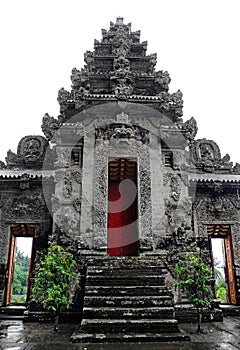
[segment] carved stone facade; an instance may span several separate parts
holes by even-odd
[[[216,225],[228,227],[231,238],[237,300],[239,304],[240,289],[240,164],[233,165],[228,155],[222,157],[218,146],[213,140],[195,139],[198,127],[194,117],[182,122],[183,103],[181,90],[171,94],[167,91],[171,80],[167,71],[155,71],[156,54],[146,55],[147,42],[140,42],[140,31],[132,32],[130,24],[125,25],[120,17],[110,25],[110,30],[102,30],[102,39],[94,42],[94,51],[85,53],[85,66],[80,70],[74,68],[71,75],[72,87],[71,92],[61,89],[58,95],[61,114],[56,118],[45,114],[42,121],[42,129],[45,136],[25,136],[20,140],[16,154],[9,150],[5,163],[0,161],[0,275],[2,283],[0,289],[2,305],[6,302],[7,276],[11,238],[15,234],[11,225],[34,225],[33,266],[30,276],[34,276],[40,253],[45,253],[48,245],[54,242],[73,252],[78,261],[83,260],[86,264],[94,257],[108,258],[110,254],[108,245],[110,188],[112,181],[133,180],[137,198],[134,215],[138,232],[137,257],[156,257],[163,262],[171,274],[181,255],[199,248],[206,261],[210,263],[210,229]],[[109,164],[115,160],[117,165],[110,171]],[[123,164],[134,164],[127,168]]]

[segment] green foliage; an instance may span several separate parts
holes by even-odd
[[[223,279],[219,279],[216,283],[215,288],[216,286],[216,298],[222,303],[227,303],[227,290],[226,283],[225,279],[221,278]]]
[[[47,310],[51,310],[58,313],[62,307],[69,308],[71,304],[78,278],[78,275],[76,271],[76,262],[73,258],[72,254],[65,252],[59,245],[53,245],[48,250],[47,256],[41,260],[37,276],[32,291],[32,297],[43,305]]]
[[[12,301],[17,302],[24,302],[26,301],[26,297],[28,282],[28,275],[29,271],[30,259],[28,256],[24,256],[24,255],[17,247],[16,249],[14,265],[14,274],[13,278],[12,295]]]
[[[222,303],[226,303],[227,301],[227,288],[225,279],[225,275],[223,271],[223,267],[221,266],[220,265],[220,261],[219,263],[218,259],[214,259],[214,270],[215,284],[216,298]]]
[[[192,253],[188,253],[185,260],[180,260],[177,264],[174,270],[176,281],[177,285],[188,293],[189,297],[193,304],[197,309],[205,307],[210,307],[211,305],[209,300],[211,296],[211,282],[212,276],[211,269],[206,266],[202,258]]]

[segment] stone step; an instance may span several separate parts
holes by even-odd
[[[0,308],[0,312],[1,314],[10,315],[19,316],[23,316],[25,311],[27,310],[26,306],[4,306],[6,307],[2,307]]]
[[[131,308],[136,307],[149,307],[160,306],[158,307],[167,306],[173,306],[173,300],[172,296],[166,295],[161,295],[157,296],[85,296],[84,301],[84,307],[96,307],[107,306],[116,307],[127,306]]]
[[[179,331],[178,324],[177,320],[173,319],[113,319],[83,319],[81,326],[82,332],[86,331],[88,333],[99,333],[99,329],[103,333],[112,333],[133,332],[137,333],[146,332],[159,332],[174,333]]]
[[[115,276],[89,276],[88,274],[87,279],[87,285],[96,286],[128,286],[134,285],[135,286],[158,286],[164,284],[165,277],[153,276],[122,276],[118,275],[114,277]]]
[[[130,295],[148,296],[153,295],[157,296],[160,295],[169,295],[169,293],[168,289],[164,286],[90,286],[86,285],[85,288],[85,295],[92,296],[100,295],[104,296],[105,295],[110,295],[115,296],[119,295],[123,296]]]
[[[123,274],[127,275],[130,274],[134,274],[134,273],[138,275],[141,274],[147,275],[149,274],[154,275],[152,274],[161,275],[165,275],[167,271],[165,268],[159,267],[155,266],[145,267],[145,268],[133,266],[131,267],[124,267],[126,268],[121,267],[107,266],[95,267],[89,266],[88,269],[88,274],[93,274],[95,275],[100,274],[107,275],[110,273],[119,274]]]
[[[72,335],[71,340],[74,343],[143,343],[164,342],[169,343],[171,342],[190,341],[190,337],[180,332],[172,333],[163,333],[158,332],[154,333],[146,332],[139,333],[131,332],[133,333],[128,332],[124,332],[124,334],[120,333],[82,333],[81,330],[78,332],[76,332]]]
[[[173,319],[174,315],[174,307],[165,307],[158,308],[160,307],[146,307],[142,308],[118,307],[120,308],[112,307],[85,307],[83,317],[85,319],[99,319],[106,318],[111,319],[115,318],[120,319],[124,318],[125,319],[135,319],[146,318],[151,319],[149,318],[162,319]]]

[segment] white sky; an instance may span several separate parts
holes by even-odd
[[[228,152],[234,162],[240,162],[239,145],[239,129],[240,121],[239,100],[240,66],[239,40],[240,28],[239,12],[240,4],[239,0],[150,0],[146,1],[126,0],[116,1],[108,0],[81,1],[77,0],[9,0],[0,2],[0,31],[1,35],[0,76],[1,115],[0,132],[0,159],[4,160],[8,148],[16,153],[18,141],[25,135],[41,134],[41,120],[46,111],[55,118],[59,113],[59,107],[56,100],[58,91],[61,87],[70,88],[70,75],[73,67],[81,68],[84,64],[83,55],[86,50],[93,50],[94,39],[101,39],[101,28],[109,29],[109,21],[115,21],[117,16],[123,16],[125,23],[132,22],[132,30],[141,30],[141,41],[148,41],[148,54],[157,52],[158,58],[157,69],[167,70],[171,77],[170,92],[182,89],[184,102],[184,121],[193,116],[197,119],[199,130],[197,138],[205,137],[217,141],[223,157]]]

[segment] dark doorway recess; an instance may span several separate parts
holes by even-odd
[[[110,160],[108,166],[108,255],[113,256],[133,256],[138,255],[138,244],[139,240],[138,227],[138,215],[137,166],[137,162],[132,159],[121,158]]]

